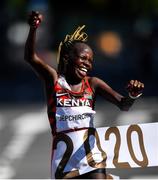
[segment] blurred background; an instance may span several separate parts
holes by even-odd
[[[44,19],[37,33],[36,48],[39,55],[47,63],[56,68],[56,61],[58,45],[64,39],[65,35],[71,33],[79,26],[85,24],[86,26],[85,30],[89,37],[89,44],[94,51],[94,66],[92,74],[104,80],[114,89],[124,95],[128,95],[124,87],[130,79],[137,79],[141,81],[145,84],[145,88],[143,96],[136,102],[129,112],[122,112],[116,107],[108,102],[98,98],[96,108],[97,114],[95,123],[97,127],[106,126],[122,125],[136,123],[145,123],[156,122],[158,117],[157,106],[158,108],[158,70],[158,0],[152,0],[88,0],[68,1],[58,0],[2,0],[0,8],[0,53],[1,57],[0,70],[0,178],[43,179],[50,178],[51,135],[51,133],[46,113],[46,104],[44,91],[42,83],[30,66],[24,60],[24,46],[28,34],[29,28],[27,21],[28,14],[33,10],[43,13]],[[126,170],[110,169],[108,171],[123,178],[131,179],[140,178],[158,178],[157,166],[152,168],[140,169],[138,168]]]

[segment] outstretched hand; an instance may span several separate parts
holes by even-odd
[[[144,88],[144,84],[137,80],[130,80],[130,81],[127,85],[127,87],[126,87],[130,97],[134,99],[138,98],[141,94],[142,95],[143,90]]]
[[[31,27],[35,29],[39,27],[40,23],[41,23],[43,18],[42,14],[40,14],[40,13],[36,11],[32,11],[28,18],[28,23],[30,26]]]

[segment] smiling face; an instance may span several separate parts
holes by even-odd
[[[92,69],[93,57],[93,52],[92,50],[87,44],[83,43],[77,42],[70,51],[67,58],[68,60],[67,68],[66,73],[67,76],[70,76],[76,79],[80,80],[84,78]]]

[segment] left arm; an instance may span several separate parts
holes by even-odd
[[[93,90],[96,95],[100,95],[101,96],[112,103],[118,106],[121,110],[128,111],[130,107],[131,107],[135,100],[136,99],[142,94],[142,91],[144,87],[144,84],[136,80],[131,80],[128,84],[127,88],[129,95],[128,97],[125,97],[120,94],[111,88],[110,86],[100,79],[95,77],[94,77],[90,79],[90,83]]]

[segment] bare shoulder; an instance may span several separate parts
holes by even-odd
[[[88,77],[90,76],[87,77],[90,84],[92,85],[96,85],[101,82],[105,83],[103,80],[97,77]]]
[[[95,92],[97,88],[98,89],[105,89],[103,90],[111,89],[111,87],[103,80],[97,77],[88,77],[88,80],[91,87]]]
[[[104,81],[97,77],[87,77],[90,85],[93,90],[96,90],[97,86],[98,87],[100,83],[106,83]]]

